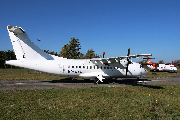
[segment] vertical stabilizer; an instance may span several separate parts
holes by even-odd
[[[146,66],[150,68],[150,69],[154,69],[155,65],[154,67],[154,63],[153,65],[152,62],[151,62],[149,57],[147,57],[147,63],[150,64]]]
[[[37,46],[33,43],[31,41],[26,33],[21,27],[13,26],[7,26],[7,31],[8,29],[9,34],[13,47],[17,60],[21,60],[25,59],[30,60],[37,60],[35,59],[42,60],[53,60],[54,58],[50,55],[44,52]]]
[[[152,64],[152,63],[148,57],[147,58],[148,62],[147,60],[148,64]]]

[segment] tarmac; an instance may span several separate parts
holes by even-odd
[[[180,73],[170,73],[172,74],[176,74],[176,77],[170,78],[155,78],[141,79],[137,80],[136,78],[130,78],[132,79],[127,78],[109,79],[104,80],[104,82],[99,84],[95,85],[93,80],[88,81],[75,79],[74,80],[70,79],[52,80],[0,80],[0,91],[5,90],[25,90],[44,89],[60,89],[79,88],[89,88],[108,87],[117,87],[136,86],[142,86],[151,88],[156,89],[163,88],[157,85],[159,85],[180,84]]]

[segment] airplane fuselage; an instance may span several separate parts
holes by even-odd
[[[159,64],[159,66],[158,67],[154,67],[151,65],[146,65],[153,70],[158,71],[173,71],[173,72],[177,71],[177,68],[173,65],[172,65]]]
[[[122,77],[126,77],[126,68],[122,69],[115,67],[102,64],[97,66],[98,65],[93,64],[90,60],[76,59],[67,59],[63,60],[42,60],[41,61],[35,60],[25,60],[21,61],[13,60],[6,61],[6,64],[13,65],[25,68],[41,71],[47,73],[58,75],[58,76],[73,77],[85,78],[92,79],[96,78],[96,76],[101,74],[102,76],[103,74],[104,78],[111,78],[111,77],[115,78]],[[135,77],[135,78],[144,76],[148,73],[146,69],[142,68],[141,64],[133,62],[131,63],[133,64],[129,64],[129,69],[127,73],[127,77]]]

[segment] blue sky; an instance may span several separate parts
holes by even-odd
[[[156,59],[151,61],[157,62],[160,60],[164,60],[165,62],[169,62],[180,59],[180,9],[180,0],[28,0],[1,0],[0,3],[0,50],[13,50],[7,30],[6,26],[9,25],[22,27],[27,33],[31,40],[42,49],[58,52],[60,52],[62,47],[66,44],[68,44],[70,39],[74,37],[80,40],[81,46],[81,52],[85,55],[88,49],[93,49],[96,54],[100,55],[104,52],[106,52],[105,57],[115,57],[127,55],[127,49],[131,47],[131,54],[138,54],[151,53]],[[133,59],[133,61],[139,61],[142,59]],[[42,40],[39,42],[36,40],[38,39]]]

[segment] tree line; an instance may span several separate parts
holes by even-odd
[[[53,51],[47,50],[45,50],[43,51],[49,54],[57,56],[62,57],[69,59],[83,59],[100,58],[101,56],[94,53],[96,52],[92,49],[89,49],[86,54],[84,54],[79,51],[81,48],[80,44],[79,39],[75,39],[73,36],[69,42],[69,44],[67,44],[62,47],[60,52],[58,53]],[[16,60],[16,56],[13,50],[9,50],[7,51],[0,51],[0,68],[15,68],[15,66],[7,65],[5,63],[6,60]]]

